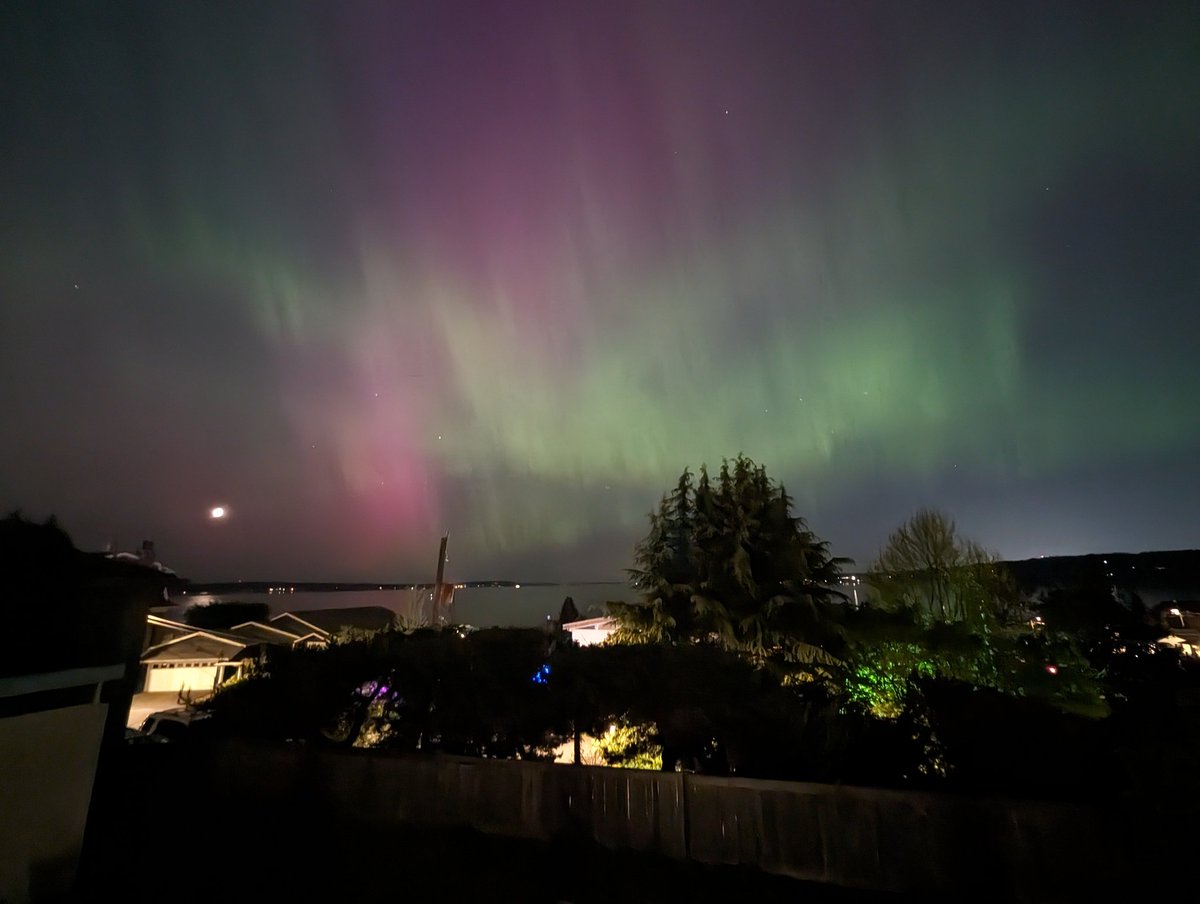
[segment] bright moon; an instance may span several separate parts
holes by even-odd
[[[226,509],[222,506],[216,506],[211,509],[210,513],[210,517],[214,519],[220,519],[225,517],[226,513]]]

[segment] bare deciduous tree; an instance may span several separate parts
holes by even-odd
[[[1014,593],[998,558],[975,541],[959,536],[954,521],[937,510],[921,509],[890,535],[872,568],[871,582],[876,586],[885,605],[891,608],[910,608],[916,610],[922,619],[929,622],[968,622],[976,625],[991,616],[1002,618],[1013,602]]]

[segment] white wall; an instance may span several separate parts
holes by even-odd
[[[606,619],[599,624],[585,627],[573,627],[567,626],[566,629],[576,644],[583,646],[598,644],[604,642],[617,629],[614,620]]]
[[[67,707],[0,719],[0,901],[21,904],[28,901],[65,899],[71,890],[84,833],[108,703]]]

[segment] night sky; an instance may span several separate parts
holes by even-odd
[[[813,530],[865,566],[889,531],[921,504],[950,511],[964,531],[1006,557],[1200,546],[1200,3],[1086,2],[427,2],[2,4],[0,25],[0,505],[41,518],[54,512],[85,549],[155,540],[163,561],[195,579],[431,580],[439,535],[450,531],[450,578],[618,579],[658,497],[684,468],[746,453],[784,481]]]

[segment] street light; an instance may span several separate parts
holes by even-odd
[[[861,580],[857,576],[847,575],[843,577],[842,582],[851,586],[855,608],[859,608],[859,602],[857,590]]]

